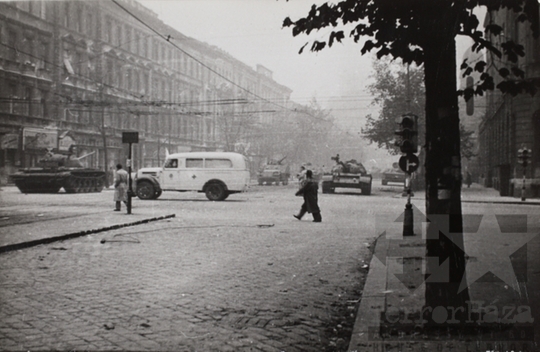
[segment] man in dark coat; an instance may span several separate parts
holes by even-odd
[[[318,184],[313,179],[313,174],[311,170],[307,170],[305,180],[304,180],[301,188],[296,192],[296,196],[302,195],[304,199],[302,206],[298,215],[292,215],[299,220],[300,220],[306,212],[311,213],[313,217],[313,222],[321,222],[322,218],[320,213],[320,209],[318,205]]]

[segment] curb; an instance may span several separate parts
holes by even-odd
[[[383,263],[373,254],[369,266],[368,275],[362,293],[360,304],[357,311],[356,318],[350,340],[348,351],[365,351],[369,350],[378,351],[378,347],[381,341],[377,334],[373,334],[380,325],[381,313],[384,312],[386,303],[386,295],[384,292],[387,286],[387,269],[385,263]],[[388,250],[388,243],[384,241],[379,241],[379,236],[376,241],[373,253],[385,253],[384,258]]]
[[[540,202],[512,201],[492,201],[472,200],[463,200],[460,202],[465,203],[481,203],[500,204],[505,204],[524,205],[540,205]]]
[[[540,201],[523,201],[515,200],[517,201],[505,200],[463,200],[462,198],[461,203],[476,203],[497,204],[503,204],[524,205],[540,205]],[[425,199],[426,198],[412,197],[411,196],[411,200],[424,201]],[[395,198],[402,198],[406,199],[406,197],[401,195],[396,195],[392,197]]]
[[[2,253],[28,248],[39,245],[43,244],[47,244],[51,243],[75,238],[106,231],[113,230],[125,227],[134,226],[151,222],[175,217],[175,214],[171,214],[169,215],[145,219],[129,223],[120,224],[94,229],[81,231],[64,235],[40,239],[31,241],[8,245],[2,246],[0,248],[0,254]]]

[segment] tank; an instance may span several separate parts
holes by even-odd
[[[337,163],[333,166],[331,174],[323,176],[322,189],[322,193],[334,193],[336,188],[343,188],[360,189],[363,195],[370,195],[372,186],[372,175],[370,175],[362,164],[354,159],[349,160],[345,162],[341,161],[338,153],[338,156],[330,158]]]
[[[78,157],[71,154],[66,155],[53,153],[50,150],[43,158],[38,161],[37,167],[20,169],[17,173],[10,175],[10,178],[22,193],[57,193],[62,187],[68,193],[81,193],[100,192],[103,190],[105,178],[105,172],[101,170],[86,168],[82,165],[81,160],[95,153],[94,152]]]
[[[290,166],[283,161],[287,158],[285,156],[281,159],[277,160],[271,159],[265,164],[261,168],[258,173],[258,184],[263,186],[263,182],[270,186],[273,182],[274,183],[279,186],[280,182],[284,185],[287,185],[289,180],[290,174]]]

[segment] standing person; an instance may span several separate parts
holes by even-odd
[[[320,209],[318,205],[318,186],[317,182],[313,180],[313,174],[311,170],[306,170],[306,177],[303,183],[301,188],[296,192],[296,196],[302,195],[304,199],[304,202],[301,207],[299,214],[293,216],[299,220],[304,216],[306,212],[311,213],[313,217],[313,222],[321,222],[322,218],[320,213]]]
[[[470,187],[472,183],[472,176],[470,172],[468,170],[466,173],[466,183],[468,188],[470,188]]]
[[[121,202],[127,203],[128,174],[123,168],[121,164],[116,164],[116,171],[114,181],[115,191],[114,196],[114,200],[116,205],[114,211],[121,211]]]

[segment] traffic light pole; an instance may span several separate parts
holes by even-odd
[[[524,165],[523,168],[523,179],[522,186],[521,197],[521,201],[525,201],[526,199],[525,195],[526,187],[526,165]]]
[[[128,186],[129,184],[127,195],[127,214],[131,214],[132,206],[133,189],[132,188],[132,176],[131,178],[132,170],[132,143],[138,143],[139,138],[138,136],[138,132],[122,132],[122,142],[129,145],[127,165],[128,165],[128,181],[129,179]]]
[[[132,171],[132,143],[129,143],[128,162],[128,178],[129,182],[128,182],[127,203],[127,214],[132,214],[132,196],[133,192],[132,185],[132,175],[131,177]]]
[[[405,208],[404,215],[403,232],[403,236],[414,236],[414,220],[411,201],[411,173],[407,172],[406,184],[407,196],[407,202]]]
[[[407,201],[404,213],[403,236],[414,236],[414,221],[411,200],[412,189],[411,188],[411,174],[418,168],[419,162],[418,157],[413,153],[417,153],[418,120],[418,116],[411,114],[406,114],[398,118],[397,123],[400,129],[394,133],[400,137],[396,144],[404,155],[400,159],[398,163],[402,171],[404,171],[407,175],[406,179],[405,192],[407,196]]]

